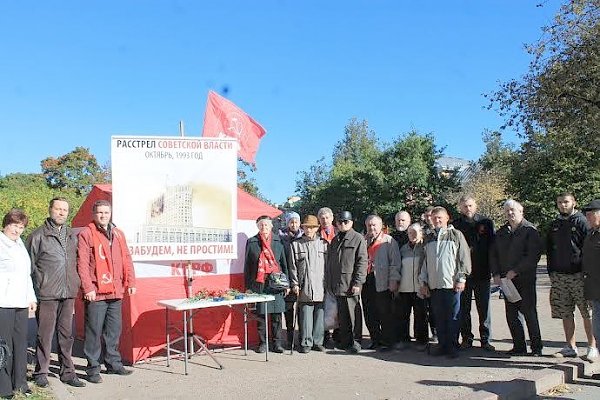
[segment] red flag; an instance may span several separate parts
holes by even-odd
[[[257,122],[232,102],[220,96],[213,91],[209,91],[206,109],[202,137],[232,137],[237,139],[239,144],[239,156],[247,162],[254,164],[255,156],[261,139],[266,133],[265,129]]]

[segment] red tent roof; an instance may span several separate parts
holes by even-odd
[[[268,215],[271,217],[275,217],[281,214],[281,210],[278,209],[249,194],[238,187],[237,196],[237,215],[239,220],[253,220],[262,215]],[[92,189],[76,214],[72,222],[72,227],[82,227],[88,224],[92,219],[92,207],[95,201],[100,200],[106,200],[111,201],[112,197],[112,184],[96,184]]]

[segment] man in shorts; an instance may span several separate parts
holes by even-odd
[[[583,325],[588,341],[588,347],[585,358],[593,359],[598,357],[598,352],[592,331],[591,312],[591,307],[584,295],[584,283],[582,269],[582,251],[584,239],[589,230],[589,226],[584,215],[575,209],[576,201],[572,193],[563,193],[558,196],[556,202],[559,214],[552,222],[548,231],[547,252],[547,267],[551,282],[550,301],[552,318],[562,319],[566,342],[566,346],[553,355],[558,358],[571,357],[578,357],[578,352],[575,337],[575,327],[574,312],[577,305],[583,319]]]

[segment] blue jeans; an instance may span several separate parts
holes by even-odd
[[[452,289],[433,289],[431,292],[431,301],[433,310],[435,314],[438,340],[439,345],[442,351],[449,354],[455,353],[458,349],[459,320],[460,318],[460,293],[456,292]]]

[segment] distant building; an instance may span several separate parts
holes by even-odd
[[[232,242],[232,234],[230,229],[213,228],[194,226],[192,211],[192,188],[188,185],[176,185],[174,186],[167,186],[164,192],[150,202],[147,207],[146,222],[139,230],[135,237],[135,243],[186,243],[209,242]]]
[[[452,172],[456,171],[458,180],[461,184],[468,180],[478,169],[476,163],[465,159],[454,157],[440,157],[435,161],[435,166],[439,174],[448,176]]]

